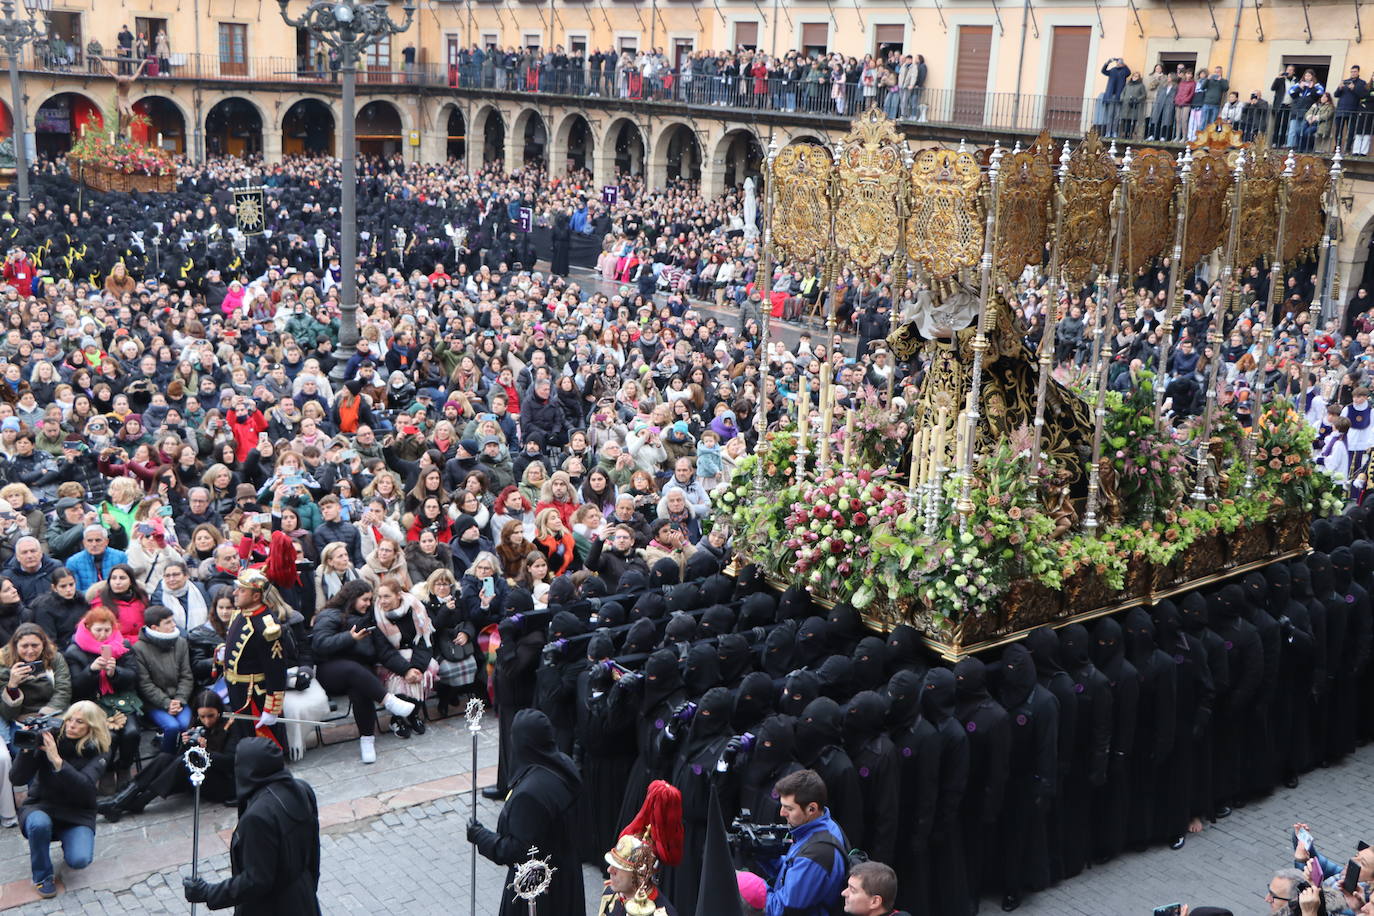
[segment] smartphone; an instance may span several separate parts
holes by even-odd
[[[489,597],[494,597],[495,592],[494,581],[491,577],[487,577],[482,580],[482,590],[483,594]]]
[[[31,673],[41,673],[47,668],[44,660],[40,658],[27,663]]]
[[[1153,916],[1177,916],[1181,913],[1182,907],[1182,903],[1173,903],[1154,908],[1153,912]]]
[[[1360,870],[1360,863],[1355,859],[1349,859],[1346,868],[1342,881],[1342,890],[1347,894],[1353,894],[1357,891],[1359,884]]]
[[[108,644],[102,646],[101,650],[101,654],[103,658],[109,658],[112,654],[112,648]]]
[[[260,513],[256,515],[257,522],[261,525],[272,525],[272,517],[270,513]]]
[[[1294,850],[1300,845],[1310,853],[1312,852],[1313,838],[1309,831],[1305,829],[1299,829],[1294,832],[1292,841]]]

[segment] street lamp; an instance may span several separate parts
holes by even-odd
[[[30,203],[25,111],[19,72],[19,60],[23,48],[46,36],[46,15],[51,9],[51,0],[24,0],[28,16],[27,20],[16,17],[15,0],[0,0],[0,46],[7,55],[11,93],[12,121],[12,138],[15,151],[18,195],[17,219],[22,219],[28,212]],[[41,20],[35,17],[40,11],[45,15]]]
[[[341,214],[340,231],[341,263],[341,324],[336,366],[332,376],[342,381],[345,366],[355,351],[359,336],[356,319],[357,303],[357,232],[356,209],[355,93],[358,63],[367,48],[410,28],[416,8],[413,0],[404,0],[405,20],[398,24],[390,19],[386,0],[364,3],[353,0],[313,0],[300,17],[293,19],[287,12],[288,0],[278,0],[281,17],[292,28],[307,29],[317,40],[338,52],[342,81]]]

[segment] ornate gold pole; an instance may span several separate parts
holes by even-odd
[[[1156,428],[1160,425],[1168,361],[1170,356],[1174,318],[1177,309],[1178,287],[1186,236],[1187,214],[1190,202],[1192,183],[1192,157],[1190,149],[1179,157],[1180,186],[1176,201],[1176,230],[1167,288],[1164,317],[1160,329],[1160,339],[1158,345],[1158,358],[1153,386],[1153,417]]]
[[[976,433],[980,417],[979,406],[983,367],[983,357],[988,345],[986,331],[987,306],[993,291],[993,265],[998,211],[1000,196],[999,173],[1002,151],[999,145],[994,147],[990,160],[988,174],[989,183],[984,250],[980,267],[981,286],[975,337],[972,343],[973,362],[966,409],[967,417],[964,443],[959,457],[960,495],[955,508],[961,515],[961,529],[966,531],[973,508],[971,497],[972,469],[976,445]],[[958,347],[957,331],[953,342]]]
[[[771,275],[773,271],[772,229],[775,195],[774,165],[778,152],[777,142],[775,137],[769,144],[767,163],[767,181],[765,206],[764,236],[762,243],[760,268],[755,277],[755,290],[762,289],[761,302],[761,323],[760,332],[758,401],[755,419],[757,438],[755,449],[756,456],[761,453],[767,426],[768,402],[766,388],[768,369],[768,353],[771,319]],[[753,486],[755,497],[760,499],[764,492],[764,470],[762,460],[757,460],[755,467]]]
[[[1067,140],[1063,146],[1060,158],[1059,179],[1054,195],[1055,213],[1044,327],[1039,348],[1039,371],[1033,429],[1032,459],[1030,472],[1032,489],[1038,486],[1045,411],[1048,389],[1048,380],[1054,368],[1054,357],[1056,350],[1055,333],[1057,325],[1059,305],[1058,275],[1062,242],[1062,228],[1064,203],[1063,186],[1067,176],[1071,153]]]
[[[1097,389],[1095,401],[1093,444],[1083,528],[1088,537],[1095,536],[1099,524],[1097,513],[1100,497],[1100,464],[1102,456],[1102,444],[1106,411],[1105,402],[1109,369],[1112,359],[1110,339],[1115,327],[1116,301],[1120,280],[1120,266],[1122,243],[1126,228],[1132,158],[1129,146],[1120,165],[1120,181],[1115,197],[1115,225],[1108,286],[1105,300],[1102,306],[1102,319],[1095,328],[1093,369],[1097,374]],[[1108,352],[1104,355],[1102,345],[1104,337],[1108,339]]]
[[[1332,159],[1327,192],[1325,231],[1321,243],[1312,307],[1312,327],[1307,335],[1309,339],[1304,366],[1304,385],[1313,368],[1313,351],[1311,340],[1314,332],[1322,327],[1325,310],[1331,297],[1330,283],[1328,277],[1337,221],[1339,217],[1339,185],[1343,170],[1341,153],[1337,150]]]
[[[1226,316],[1235,293],[1233,289],[1235,264],[1244,181],[1243,174],[1246,152],[1243,148],[1238,154],[1233,173],[1233,196],[1229,232],[1224,263],[1222,271],[1220,299],[1208,324],[1207,343],[1211,345],[1212,354],[1207,385],[1206,400],[1197,451],[1198,465],[1192,499],[1196,505],[1201,506],[1206,502],[1205,480],[1207,471],[1210,438],[1217,402],[1217,390],[1220,378],[1219,367],[1222,361],[1220,347]]]
[[[1272,336],[1272,318],[1279,295],[1282,276],[1282,259],[1291,184],[1297,163],[1294,154],[1290,151],[1285,161],[1285,167],[1280,180],[1278,202],[1277,232],[1271,265],[1269,293],[1257,341],[1259,351],[1257,376],[1253,391],[1252,420],[1245,444],[1246,462],[1244,489],[1248,494],[1255,486],[1254,470],[1260,419],[1263,413],[1266,384],[1269,342]]]

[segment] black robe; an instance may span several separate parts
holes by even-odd
[[[634,729],[636,756],[625,785],[617,822],[621,826],[629,824],[639,812],[651,781],[666,775],[659,770],[659,746],[665,726],[673,714],[687,699],[675,653],[668,649],[661,649],[652,653],[646,662],[642,676],[622,677],[612,690],[609,712],[611,717],[608,727],[619,729],[628,727]]]
[[[1306,609],[1308,631],[1312,636],[1313,653],[1308,671],[1310,688],[1305,694],[1299,694],[1294,711],[1293,723],[1295,730],[1294,748],[1298,772],[1307,772],[1323,760],[1328,694],[1328,681],[1327,604],[1315,597],[1312,588],[1312,577],[1307,558],[1299,557],[1291,561],[1289,568],[1293,598]]]
[[[1357,622],[1356,675],[1358,682],[1358,695],[1364,697],[1374,696],[1374,664],[1370,663],[1374,650],[1374,600]],[[1354,558],[1354,581],[1365,590],[1366,595],[1374,597],[1374,541],[1364,539],[1362,532],[1357,531],[1357,538],[1351,545]],[[1357,738],[1361,745],[1374,738],[1374,703],[1362,703],[1358,711]]]
[[[1085,627],[1073,623],[1060,631],[1061,657],[1068,672],[1074,680],[1076,729],[1070,771],[1060,803],[1064,877],[1074,877],[1082,871],[1090,854],[1093,822],[1092,801],[1093,790],[1105,786],[1112,739],[1112,696],[1109,681],[1091,662],[1090,639]]]
[[[236,792],[239,805],[239,820],[232,837],[230,849],[232,877],[207,887],[206,902],[211,910],[234,907],[235,916],[272,916],[276,914],[319,914],[321,910],[316,896],[320,872],[319,818],[315,795],[309,784],[289,776],[280,747],[268,739],[254,737],[239,742],[235,759]]]
[[[1185,839],[1193,812],[1194,785],[1200,756],[1198,749],[1209,726],[1214,698],[1214,689],[1205,651],[1200,641],[1188,637],[1182,630],[1181,617],[1176,605],[1170,599],[1163,599],[1156,604],[1152,615],[1158,646],[1174,660],[1176,685],[1175,740],[1169,755],[1159,770],[1156,796],[1159,837],[1172,842]]]
[[[1332,583],[1346,610],[1346,636],[1344,642],[1345,649],[1341,671],[1337,676],[1337,695],[1333,697],[1333,714],[1336,725],[1333,744],[1337,753],[1343,755],[1352,753],[1357,745],[1359,732],[1357,717],[1363,712],[1358,709],[1358,688],[1369,660],[1371,635],[1370,596],[1364,587],[1355,581],[1355,556],[1352,548],[1341,546],[1331,551]]]
[[[579,833],[580,858],[584,862],[600,866],[607,850],[611,849],[625,824],[618,820],[620,807],[636,754],[634,723],[612,715],[611,704],[615,689],[605,668],[593,667],[582,672],[578,679],[574,749],[574,758],[583,777],[583,791],[579,793],[577,820],[584,828]]]
[[[898,797],[899,781],[895,747],[885,731],[886,703],[882,695],[866,689],[854,696],[845,709],[844,726],[846,748],[857,769],[864,807],[863,818],[865,833],[857,836],[848,835],[851,846],[864,850],[870,858],[886,863],[893,861],[899,825],[893,800]]]
[[[1013,644],[1004,650],[1001,662],[996,669],[996,696],[1009,715],[1011,737],[1007,788],[997,830],[1007,851],[998,881],[992,876],[1006,898],[1018,899],[1026,892],[1046,889],[1051,883],[1047,843],[1047,814],[1053,802],[1058,780],[1057,741],[1059,705],[1054,696],[1037,682],[1037,674],[1031,654],[1023,645]]]
[[[1264,576],[1268,587],[1268,606],[1270,615],[1275,618],[1279,631],[1279,655],[1273,703],[1269,710],[1269,728],[1274,736],[1275,767],[1278,778],[1287,785],[1296,785],[1298,772],[1306,755],[1306,741],[1286,740],[1294,734],[1295,714],[1304,709],[1310,692],[1316,651],[1307,606],[1293,597],[1293,582],[1289,565],[1277,562],[1265,568]]]
[[[865,836],[863,793],[856,767],[843,746],[841,707],[829,697],[818,697],[807,705],[796,725],[796,758],[803,767],[815,770],[827,786],[828,804],[832,817],[848,839]]]
[[[1192,817],[1215,821],[1219,806],[1215,767],[1215,749],[1217,737],[1218,720],[1227,708],[1230,685],[1228,658],[1224,642],[1208,625],[1210,614],[1209,602],[1201,592],[1193,591],[1184,596],[1179,606],[1181,623],[1190,644],[1196,644],[1206,661],[1213,686],[1212,714],[1201,730],[1194,730],[1195,764],[1190,804]]]
[[[512,726],[512,775],[509,794],[494,831],[471,821],[467,835],[482,856],[497,864],[509,866],[502,890],[500,916],[531,916],[527,903],[517,898],[511,888],[516,866],[528,860],[531,846],[555,869],[549,889],[536,900],[536,916],[560,916],[583,912],[585,905],[582,868],[577,856],[577,831],[581,828],[572,815],[582,781],[571,759],[557,750],[553,727],[542,711],[526,709],[516,714]]]
[[[929,889],[930,843],[939,799],[940,781],[940,740],[934,725],[920,714],[921,678],[909,670],[899,670],[892,675],[887,687],[889,735],[896,751],[898,768],[898,788],[895,813],[901,828],[898,832],[896,850],[892,864],[898,878],[897,906],[918,913],[930,912]]]
[[[1127,656],[1141,678],[1136,718],[1136,729],[1130,766],[1130,801],[1126,840],[1132,850],[1143,850],[1149,843],[1161,839],[1164,834],[1156,828],[1160,820],[1155,805],[1158,776],[1174,745],[1177,711],[1176,688],[1176,667],[1172,657],[1156,646],[1154,624],[1145,609],[1137,607],[1128,612],[1125,618],[1124,635]]]
[[[933,668],[927,674],[921,697],[921,714],[935,727],[939,752],[939,792],[932,837],[939,839],[931,844],[930,874],[937,877],[929,883],[930,909],[926,912],[959,916],[973,912],[974,904],[968,885],[960,811],[969,780],[970,756],[968,733],[955,715],[956,692],[954,674],[946,668]]]
[[[1256,705],[1264,672],[1263,647],[1257,630],[1243,616],[1246,595],[1239,584],[1228,584],[1215,595],[1210,616],[1212,629],[1221,640],[1226,655],[1229,689],[1218,723],[1214,753],[1218,806],[1225,807],[1244,800],[1248,795],[1245,775],[1251,765],[1267,770],[1267,763],[1251,756],[1254,750],[1252,742]]]
[[[1050,627],[1039,627],[1027,636],[1025,643],[1032,655],[1039,684],[1051,693],[1059,703],[1057,743],[1058,777],[1051,806],[1046,817],[1047,849],[1052,883],[1064,878],[1061,804],[1069,789],[1068,781],[1077,737],[1077,695],[1073,679],[1062,667],[1058,635]]]
[[[682,794],[683,828],[683,855],[678,867],[663,869],[660,884],[667,896],[684,912],[695,912],[706,843],[706,827],[712,783],[718,779],[717,764],[727,744],[734,735],[729,724],[734,698],[726,688],[718,687],[709,690],[701,697],[698,708],[686,733],[676,745],[670,772],[670,782]]]
[[[992,877],[983,873],[985,857],[990,856],[997,846],[996,823],[1001,811],[1008,778],[1011,743],[1010,720],[1002,706],[988,694],[986,666],[976,659],[966,658],[955,664],[956,698],[956,714],[969,736],[969,790],[965,793],[959,816],[962,823],[967,879],[976,912],[978,899]]]
[[[1136,668],[1125,656],[1125,643],[1120,625],[1113,619],[1104,619],[1095,626],[1093,632],[1093,656],[1095,665],[1107,678],[1111,690],[1113,718],[1111,753],[1108,764],[1107,781],[1094,795],[1094,861],[1103,862],[1119,855],[1125,847],[1131,778],[1130,763],[1134,754],[1140,687],[1140,676]]]
[[[1262,656],[1262,676],[1256,699],[1248,714],[1247,754],[1246,778],[1242,780],[1242,788],[1252,797],[1265,795],[1281,782],[1275,745],[1276,735],[1272,729],[1272,710],[1278,701],[1277,692],[1281,654],[1281,637],[1279,623],[1269,610],[1269,585],[1262,573],[1255,571],[1246,575],[1241,583],[1244,600],[1241,617],[1255,628],[1260,641]]]
[[[1313,597],[1325,607],[1326,680],[1322,714],[1317,722],[1321,733],[1315,745],[1321,755],[1319,762],[1326,765],[1337,762],[1343,754],[1342,692],[1349,689],[1349,656],[1353,656],[1348,639],[1348,625],[1349,613],[1343,597],[1336,593],[1329,555],[1315,550],[1308,558]]]
[[[781,824],[786,822],[781,815],[778,797],[774,790],[777,780],[802,768],[793,758],[795,743],[794,725],[790,716],[770,715],[759,725],[751,753],[740,775],[739,788],[734,814],[756,824]],[[729,818],[732,812],[722,811],[723,816]]]

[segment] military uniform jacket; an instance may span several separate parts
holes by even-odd
[[[603,892],[597,912],[597,916],[628,916],[625,904],[625,899],[618,893],[607,886]],[[677,916],[676,911],[668,900],[661,893],[654,902],[655,908],[652,912],[652,916]]]
[[[228,627],[225,645],[225,676],[230,685],[248,685],[250,698],[255,695],[263,698],[263,711],[279,714],[286,685],[286,663],[282,629],[264,605],[250,611],[242,611],[235,616]]]

